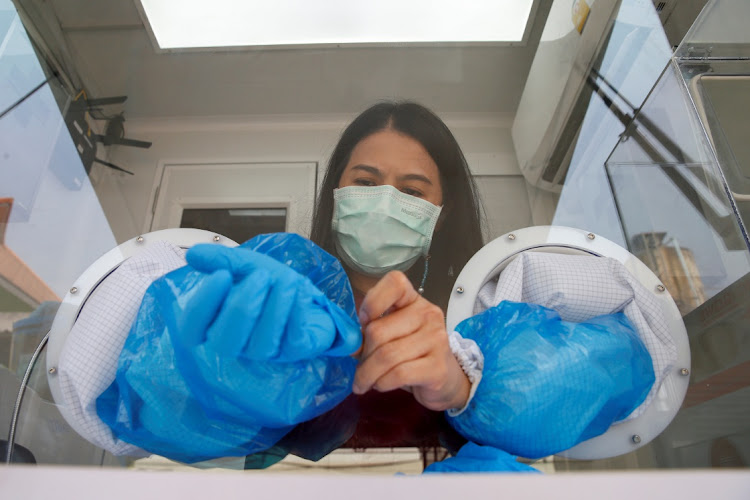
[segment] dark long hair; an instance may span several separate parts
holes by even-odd
[[[436,164],[440,173],[444,204],[438,229],[434,233],[430,251],[429,271],[425,285],[425,297],[446,311],[453,281],[466,263],[483,245],[481,224],[483,210],[477,196],[476,187],[469,171],[464,155],[450,130],[432,111],[417,103],[408,101],[378,103],[361,113],[344,131],[331,156],[314,213],[311,236],[312,240],[334,256],[339,257],[334,247],[331,223],[333,212],[333,190],[337,187],[354,148],[364,139],[381,130],[390,129],[410,137],[422,145]],[[424,261],[420,260],[406,273],[416,287],[421,282]]]

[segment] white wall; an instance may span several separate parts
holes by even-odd
[[[354,116],[332,115],[276,116],[235,118],[130,120],[126,124],[126,137],[152,141],[150,150],[118,146],[109,148],[109,160],[121,167],[134,172],[133,176],[98,167],[93,179],[98,194],[118,242],[147,231],[150,226],[151,208],[162,165],[168,163],[287,162],[310,161],[319,163],[319,183],[322,178],[329,155],[344,127]],[[517,164],[510,134],[511,117],[503,114],[444,114],[443,118],[454,133],[480,186],[480,193],[487,207],[490,236],[495,236],[516,228],[528,226],[532,221],[527,188]]]

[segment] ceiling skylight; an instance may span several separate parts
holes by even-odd
[[[518,42],[523,39],[533,0],[297,0],[135,0],[140,3],[159,47],[163,49],[217,47],[341,44],[450,42]]]

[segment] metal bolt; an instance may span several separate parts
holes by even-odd
[[[76,294],[78,291],[77,287],[73,287],[70,289],[70,293],[72,294]]]
[[[641,438],[640,436],[636,434],[637,435],[633,435],[632,438],[631,437],[633,443],[637,444],[641,442]]]
[[[661,284],[659,284],[656,288],[658,292],[663,292],[665,291],[665,287]]]
[[[213,237],[213,241],[215,242],[219,242],[220,240],[220,236],[216,235]]]
[[[508,235],[508,239],[511,240],[515,240],[516,238],[515,234],[511,233]]]
[[[144,241],[144,240],[143,236],[140,236],[136,238],[136,242],[139,243],[143,243]]]
[[[595,235],[594,233],[588,233],[587,236],[588,239],[593,240],[594,240],[596,236]]]
[[[680,374],[683,376],[688,376],[690,373],[688,369],[687,368],[683,368],[680,370]]]
[[[53,367],[49,369],[49,374],[54,374],[56,373],[56,369],[57,368]]]
[[[462,287],[457,287],[456,292],[460,294],[463,294],[464,292],[464,288]]]

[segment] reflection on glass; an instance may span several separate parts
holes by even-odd
[[[607,161],[606,169],[628,246],[657,273],[682,312],[690,340],[692,362],[689,389],[681,410],[668,429],[644,451],[658,467],[747,467],[750,463],[750,428],[747,417],[750,406],[750,392],[747,381],[750,370],[750,337],[747,332],[750,260],[743,221],[744,183],[743,164],[747,118],[745,75],[749,69],[739,60],[721,61],[721,57],[747,54],[746,31],[735,24],[748,5],[735,2],[710,2],[677,54]]]
[[[59,304],[82,271],[104,252],[148,227],[150,201],[158,197],[153,173],[168,160],[226,162],[256,160],[311,161],[314,170],[323,165],[321,153],[353,112],[383,95],[447,102],[441,112],[494,109],[508,95],[512,114],[516,103],[486,71],[500,65],[504,72],[523,76],[523,71],[508,71],[500,50],[451,51],[448,58],[426,46],[417,50],[354,52],[331,50],[207,54],[155,54],[131,2],[112,3],[101,15],[116,18],[127,10],[138,29],[98,32],[99,27],[64,33],[86,86],[131,94],[138,138],[159,139],[148,152],[112,148],[115,163],[134,168],[135,176],[102,176],[94,189],[84,166],[62,118],[81,90],[62,85],[37,55],[10,0],[0,1],[0,203],[0,431],[6,431],[22,374]],[[528,185],[517,168],[512,145],[501,151],[510,166],[502,175],[475,174],[490,214],[489,230],[494,237],[524,225],[551,223],[584,228],[621,244],[642,259],[661,279],[685,318],[693,350],[692,386],[681,414],[659,440],[628,456],[597,462],[575,462],[551,457],[536,466],[550,470],[747,465],[750,452],[750,431],[748,427],[750,342],[746,333],[750,264],[746,242],[700,123],[686,98],[682,69],[670,65],[656,89],[652,87],[672,55],[651,3],[627,0],[609,3],[618,6],[570,115],[552,117],[567,123],[540,179],[556,186],[548,190]],[[18,458],[44,463],[114,464],[113,459],[79,438],[62,419],[50,399],[43,357],[33,372],[18,426]],[[259,233],[283,231],[295,215],[293,209],[187,209],[182,212],[181,226],[208,229],[242,242]],[[359,451],[347,449],[332,454],[320,467],[339,470],[364,467],[384,473],[420,471],[425,459],[416,449]],[[717,78],[705,77],[698,82],[715,117],[741,166],[742,129],[724,117],[737,100],[727,99]],[[284,121],[246,119],[242,113],[318,113],[343,112],[348,116]],[[482,154],[484,132],[495,144],[497,128],[480,126],[485,132],[466,131],[461,145]],[[278,470],[308,470],[313,465],[291,458],[278,463]],[[79,16],[68,3],[51,2],[62,20]],[[474,89],[496,89],[487,102],[467,102]],[[569,24],[571,2],[553,2],[562,19]],[[242,458],[206,465],[241,469],[247,465]],[[562,35],[575,42],[581,34],[572,26]],[[452,90],[460,96],[452,101],[434,98]],[[208,67],[210,77],[190,85]],[[413,69],[407,53],[421,56]],[[227,121],[208,120],[213,115],[231,116]],[[502,139],[510,143],[510,131],[502,129]],[[246,73],[222,73],[227,66]],[[343,72],[333,63],[350,63]],[[390,71],[371,71],[382,63]],[[367,66],[357,66],[357,59],[367,59]],[[553,80],[559,66],[550,65]],[[272,94],[277,85],[287,93]]]
[[[750,219],[750,148],[746,139],[746,132],[750,111],[750,105],[747,97],[750,92],[750,78],[747,74],[748,68],[735,65],[723,65],[720,63],[712,65],[713,72],[709,74],[700,74],[691,80],[690,88],[702,120],[705,124],[708,137],[716,151],[717,158],[722,166],[722,170],[733,199],[746,226]]]
[[[585,228],[623,245],[627,243],[621,231],[617,210],[602,166],[619,140],[620,135],[632,119],[635,111],[643,102],[666,65],[671,53],[656,12],[651,8],[638,2],[622,2],[604,48],[586,81],[587,91],[582,96],[590,96],[584,108],[579,132],[571,146],[570,163],[556,210],[553,224]]]
[[[745,26],[745,21],[750,15],[750,6],[749,2],[730,0],[710,0],[678,48],[675,55],[681,58],[733,58],[750,56],[750,36]]]
[[[692,175],[698,178],[703,172],[702,166],[630,164],[608,164],[608,171],[630,248],[662,279],[669,290],[675,290],[673,296],[681,307],[681,313],[686,314],[709,298],[719,293],[741,276],[750,271],[750,257],[744,249],[727,248],[722,237],[725,229],[712,226],[705,214],[688,199],[693,190],[687,193],[675,188],[674,179],[684,179]],[[724,222],[733,216],[727,202],[719,198],[708,198],[717,204],[716,210]],[[734,222],[735,240],[739,238],[739,230],[736,226],[736,221],[729,221]]]
[[[11,2],[2,0],[0,4],[0,177],[0,401],[3,456],[20,383],[32,355],[48,331],[60,301],[77,277],[94,259],[113,246],[115,242],[106,219],[66,127],[63,116],[69,96],[56,76],[39,58]],[[52,402],[46,382],[46,372],[43,358],[34,367],[17,421],[15,440],[20,447],[13,460],[42,463],[101,464],[103,453],[80,438],[65,422]]]

